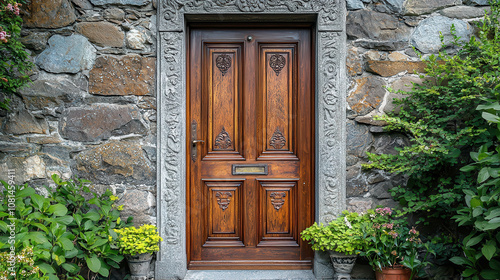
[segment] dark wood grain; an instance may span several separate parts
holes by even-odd
[[[194,162],[188,154],[187,212],[188,216],[188,269],[311,269],[313,253],[308,244],[300,239],[299,233],[313,222],[314,212],[314,100],[313,87],[311,30],[307,28],[237,28],[227,29],[191,27],[188,45],[188,123],[195,121],[199,128],[193,139],[200,139],[206,142],[195,147],[199,157]],[[267,164],[268,175],[232,175],[232,164]],[[287,62],[281,67],[269,62],[275,54],[284,58],[273,57],[279,62]],[[192,139],[191,131],[187,130],[187,139]],[[282,135],[271,142],[275,134]],[[246,40],[248,36],[254,37],[251,41]]]

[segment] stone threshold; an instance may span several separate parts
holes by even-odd
[[[311,280],[316,279],[312,271],[313,270],[189,270],[183,280]]]

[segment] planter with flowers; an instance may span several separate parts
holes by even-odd
[[[395,213],[391,208],[378,208],[374,210],[368,210],[365,221],[363,225],[364,238],[366,241],[365,246],[360,254],[368,259],[370,264],[375,271],[377,280],[407,280],[412,279],[417,275],[419,270],[428,264],[426,260],[429,253],[431,253],[428,244],[423,243],[419,237],[419,233],[414,227],[409,228],[407,220],[399,213]],[[424,257],[420,257],[423,253]]]
[[[301,235],[303,240],[309,241],[313,250],[322,251],[329,251],[330,256],[337,278],[350,279],[350,275],[360,249],[362,249],[364,244],[362,226],[366,217],[354,212],[343,211],[341,216],[326,225],[316,223],[302,231]]]
[[[116,247],[125,256],[128,262],[132,277],[132,279],[146,279],[149,271],[149,268],[153,253],[159,251],[159,242],[164,240],[158,234],[156,226],[150,225],[144,225],[138,228],[132,227],[128,227],[121,229],[114,229],[114,232],[118,235],[114,238]]]

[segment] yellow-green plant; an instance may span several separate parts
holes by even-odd
[[[367,218],[363,215],[353,212],[343,211],[341,216],[331,222],[327,225],[319,224],[315,223],[301,232],[302,239],[309,242],[312,246],[312,250],[327,251],[335,251],[346,255],[359,254],[359,250],[361,250],[365,242],[363,235],[362,226]]]
[[[127,255],[134,255],[146,253],[151,253],[159,251],[159,242],[164,240],[158,234],[156,226],[150,225],[144,225],[138,228],[132,227],[128,227],[121,229],[113,229],[117,233],[116,242],[116,247],[122,254]],[[110,240],[114,238],[111,235]]]

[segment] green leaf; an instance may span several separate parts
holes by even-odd
[[[481,169],[478,175],[477,181],[478,183],[482,183],[490,177],[490,175],[488,171],[488,169],[489,168],[485,167]]]
[[[117,263],[120,263],[124,258],[124,256],[122,255],[109,255],[108,258],[109,258]]]
[[[90,211],[82,216],[85,217],[83,218],[89,219],[93,221],[98,221],[100,218],[100,214],[96,212],[92,211]]]
[[[94,226],[94,221],[90,220],[87,220],[84,224],[84,230],[88,230],[92,227]]]
[[[65,258],[69,259],[73,258],[78,255],[79,252],[78,249],[74,248],[73,249],[65,252]]]
[[[499,123],[500,121],[500,117],[497,116],[493,114],[487,112],[483,112],[482,115],[482,117],[486,120],[490,122],[497,123]]]
[[[48,274],[46,273],[52,274],[56,273],[56,272],[53,267],[46,263],[39,263],[41,264],[37,264],[40,269],[43,273]]]
[[[25,197],[34,195],[36,193],[34,189],[30,187],[27,187],[21,190],[16,192],[15,196],[17,197],[15,198],[23,198]]]
[[[465,172],[469,172],[475,170],[477,168],[474,164],[470,164],[470,165],[465,166],[461,168],[460,167],[460,171]]]
[[[95,242],[90,248],[90,249],[94,249],[93,248],[101,246],[107,243],[108,243],[108,239],[99,238],[99,240],[98,238],[96,242],[95,240]]]
[[[484,270],[479,274],[485,279],[498,279],[499,273],[499,271],[489,270]]]
[[[494,259],[490,261],[489,264],[490,268],[494,269],[495,270],[500,271],[500,261],[499,261],[495,259]]]
[[[32,194],[34,195],[31,195],[31,199],[34,205],[38,210],[42,210],[45,199],[45,198],[40,195],[36,194]]]
[[[54,218],[54,222],[55,221],[59,223],[64,225],[68,225],[73,221],[73,217],[71,216],[64,216],[60,217]]]
[[[485,218],[485,219],[490,220],[496,217],[500,217],[500,208],[496,209],[494,209],[489,211],[488,215]]]
[[[46,235],[41,232],[32,232],[29,234],[29,238],[36,242],[36,243],[40,244],[47,243],[49,242],[46,236]]]
[[[86,262],[89,269],[93,272],[98,273],[101,267],[101,263],[98,257],[94,255],[91,257],[85,256]]]
[[[482,247],[481,251],[487,260],[490,261],[496,251],[496,243],[494,240],[490,240]]]
[[[471,247],[477,244],[481,241],[482,241],[482,240],[484,236],[484,234],[480,234],[479,236],[476,236],[472,238],[467,242],[465,246],[467,247]]]
[[[108,277],[109,275],[109,269],[108,269],[103,266],[101,266],[99,270],[99,274],[105,277]]]
[[[33,223],[33,225],[42,230],[47,234],[49,234],[49,232],[46,226],[40,223]]]
[[[67,214],[68,210],[65,205],[59,204],[54,204],[56,205],[51,205],[48,210],[48,213],[52,214],[55,216],[63,216]]]
[[[63,263],[62,266],[65,270],[69,272],[69,273],[76,274],[80,271],[80,267],[78,265],[71,263]]]
[[[469,260],[463,257],[459,257],[455,256],[455,257],[450,258],[450,261],[456,264],[462,266],[469,265],[472,263]]]
[[[470,206],[471,208],[475,208],[482,205],[482,203],[480,199],[476,198],[472,198],[470,201]]]
[[[473,213],[473,217],[476,217],[482,214],[483,212],[483,211],[482,207],[476,207],[475,209],[474,207]]]
[[[66,238],[60,238],[59,241],[62,246],[64,250],[69,251],[73,249],[74,247],[74,245],[72,241]]]

